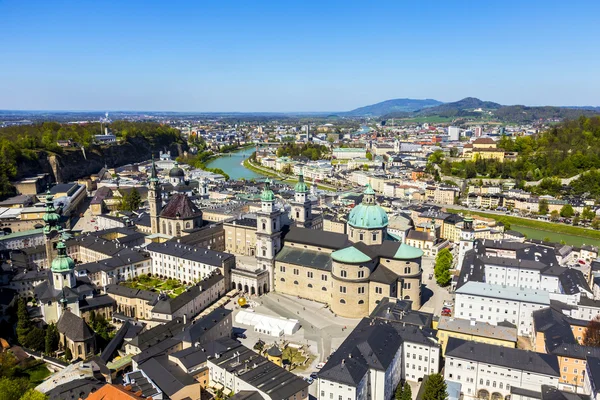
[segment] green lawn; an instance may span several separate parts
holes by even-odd
[[[477,215],[494,219],[501,222],[510,224],[511,228],[526,234],[528,238],[541,239],[548,237],[559,242],[563,240],[568,244],[579,246],[584,243],[596,245],[600,244],[600,231],[574,226],[510,216],[474,211],[468,211],[469,214]],[[447,209],[448,212],[455,213],[465,213],[465,210]]]
[[[138,289],[150,291],[166,291],[171,297],[175,297],[183,292],[185,289],[184,285],[174,279],[162,280],[155,277],[148,277],[147,275],[143,275],[130,281],[121,282],[120,284],[134,289]]]
[[[45,363],[42,362],[31,368],[27,369],[23,371],[29,376],[29,380],[32,385],[36,386],[43,382],[51,373],[46,366]]]

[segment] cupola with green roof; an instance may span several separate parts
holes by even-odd
[[[73,259],[67,255],[66,250],[66,246],[63,240],[60,240],[56,247],[57,251],[57,256],[52,262],[51,267],[51,271],[59,273],[70,271],[74,269],[75,263]]]
[[[376,204],[374,191],[370,184],[367,183],[362,202],[353,208],[349,215],[348,222],[349,225],[355,228],[369,229],[382,229],[388,226],[388,218],[387,214],[383,208]]]
[[[46,203],[45,212],[42,218],[45,223],[44,230],[44,234],[49,234],[53,231],[59,231],[59,225],[60,217],[56,210],[54,206],[53,200],[53,196],[49,190],[48,190],[46,194],[45,203]]]
[[[298,177],[298,181],[294,188],[295,192],[298,193],[307,193],[309,192],[309,188],[308,187],[304,181],[303,174],[301,171]]]
[[[271,190],[270,186],[271,182],[268,178],[265,182],[265,186],[262,192],[260,197],[263,202],[272,202],[275,200],[275,196],[273,191]]]

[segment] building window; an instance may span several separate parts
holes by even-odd
[[[374,233],[372,235],[372,240],[375,241],[377,240],[377,235],[378,234]]]
[[[309,278],[313,278],[313,272],[309,271],[307,273],[307,277]]]
[[[343,277],[347,277],[347,271],[343,270],[340,271],[340,276]]]
[[[280,266],[280,272],[285,272],[285,266]]]
[[[327,281],[327,275],[323,274],[322,275],[322,279],[323,281]]]
[[[365,272],[364,274],[364,270],[363,272],[362,270],[358,272],[358,278],[364,278]]]
[[[411,272],[411,267],[405,267],[404,270],[404,274],[410,274]]]
[[[295,275],[299,275],[299,270],[297,269],[293,269],[293,274]]]
[[[359,287],[358,290],[358,294],[364,294],[365,292],[365,288],[363,287]]]
[[[360,304],[364,304],[364,300],[359,300],[358,302],[359,306]]]
[[[359,240],[362,241],[364,240],[364,236],[363,233],[360,233],[359,236]]]
[[[309,287],[307,288],[312,288],[313,286],[313,285],[309,283],[307,286]]]
[[[340,292],[342,293],[346,293],[346,287],[344,286],[340,286]]]
[[[375,293],[378,294],[382,294],[382,288],[380,287],[375,287]]]
[[[340,303],[345,304],[346,303],[344,299],[340,299]]]

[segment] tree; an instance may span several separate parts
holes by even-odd
[[[405,381],[401,396],[399,400],[412,400],[412,391],[410,386],[407,381],[406,383]]]
[[[579,225],[580,221],[580,217],[579,216],[575,216],[572,221],[572,224],[575,226]]]
[[[447,386],[442,375],[440,374],[431,374],[425,383],[422,400],[446,400],[448,397],[447,390]]]
[[[590,207],[586,206],[583,210],[581,214],[581,218],[584,220],[590,221],[594,219],[596,216],[596,214],[592,211]]]
[[[585,332],[583,338],[583,344],[586,346],[600,347],[600,314],[593,318],[595,319],[590,320],[588,324]]]
[[[444,248],[437,254],[436,259],[436,263],[434,269],[435,277],[436,281],[439,286],[447,286],[450,282],[452,278],[450,274],[450,269],[452,265],[453,260],[453,256],[447,248]]]
[[[48,396],[34,389],[30,389],[18,400],[47,400]]]
[[[53,323],[46,328],[45,347],[45,352],[47,355],[51,355],[58,349],[59,341],[59,336],[58,331],[55,324]]]
[[[37,351],[43,351],[45,348],[45,339],[46,335],[44,330],[36,327],[32,327],[26,336],[23,345],[24,346]]]
[[[19,400],[23,394],[28,390],[29,384],[28,380],[24,378],[20,378],[12,379],[4,377],[0,381],[0,392],[2,400]]]
[[[67,361],[71,361],[73,357],[72,353],[69,347],[66,347],[65,350],[65,358]]]
[[[288,175],[292,174],[292,168],[291,164],[288,164],[284,165],[281,171],[284,174]]]
[[[17,339],[21,345],[26,346],[27,335],[30,331],[32,325],[28,313],[25,299],[20,297],[18,302],[17,317]]]
[[[550,220],[554,222],[557,222],[559,219],[560,215],[558,211],[557,210],[553,210],[550,214]]]
[[[403,395],[403,386],[401,381],[397,386],[395,391],[394,398],[396,400],[401,400]]]
[[[548,202],[546,199],[541,199],[538,204],[539,208],[538,211],[539,215],[546,215],[548,212],[549,211]]]
[[[372,153],[368,152],[366,153],[366,157],[368,160],[372,160],[373,158],[373,157]]]
[[[565,218],[570,218],[574,215],[574,211],[572,206],[570,204],[566,204],[561,208],[560,213],[560,215]]]
[[[596,217],[592,220],[591,225],[594,229],[599,229],[600,227],[600,219]]]
[[[129,202],[130,211],[138,210],[141,204],[141,197],[139,191],[135,187],[130,191],[128,200]]]

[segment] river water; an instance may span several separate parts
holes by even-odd
[[[244,149],[221,156],[211,161],[207,165],[208,168],[219,168],[229,175],[230,179],[235,180],[243,179],[249,180],[253,178],[257,179],[263,176],[245,168],[242,164],[245,159],[249,158],[251,154],[255,151],[255,147],[249,147]]]

